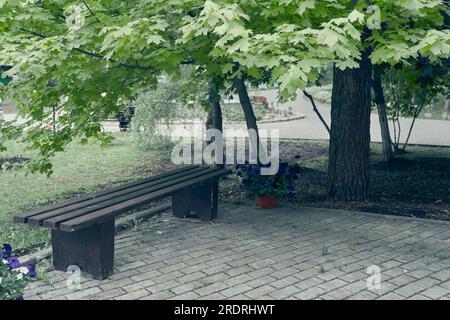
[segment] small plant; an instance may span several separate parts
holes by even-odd
[[[426,241],[422,239],[421,241],[420,239],[419,245],[419,249],[421,250],[425,250],[427,249],[427,245]]]
[[[252,165],[248,164],[236,166],[237,174],[241,181],[240,188],[258,196],[274,196],[280,198],[291,197],[294,193],[295,189],[294,182],[299,179],[299,168],[298,164],[290,165],[286,163],[280,163],[278,172],[274,175],[261,175],[261,170],[265,165]]]
[[[23,265],[20,262],[18,258],[12,256],[13,249],[10,244],[5,243],[3,246],[3,250],[0,254],[1,263],[0,264],[0,300],[23,300],[24,289],[27,283],[36,277],[36,273],[35,266],[31,264]]]
[[[322,256],[324,256],[328,255],[328,247],[324,245],[322,248]]]

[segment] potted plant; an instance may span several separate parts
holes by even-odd
[[[236,166],[237,174],[240,179],[241,184],[240,185],[241,189],[245,190],[255,195],[256,203],[260,208],[273,208],[277,206],[279,200],[282,199],[291,197],[295,191],[294,182],[299,179],[299,168],[298,164],[290,165],[287,163],[280,163],[278,172],[274,175],[261,175],[261,169],[265,165],[252,165],[248,164]]]
[[[35,266],[31,264],[23,265],[20,262],[18,258],[12,256],[13,251],[11,245],[5,243],[0,254],[0,300],[23,300],[23,295],[26,284],[34,278],[36,277],[36,273]]]

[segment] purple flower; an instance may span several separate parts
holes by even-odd
[[[21,300],[24,300],[23,296],[18,296],[18,298],[17,296],[15,300],[19,300],[17,301]]]
[[[280,175],[284,175],[286,172],[288,168],[288,164],[286,163],[281,163],[279,167],[279,173]]]
[[[8,243],[4,243],[3,246],[3,252],[1,253],[1,257],[4,259],[6,259],[10,257],[12,253],[12,246]]]
[[[11,269],[15,269],[20,267],[21,265],[20,261],[19,260],[19,259],[13,257],[9,259],[9,266]]]
[[[290,176],[291,179],[294,180],[298,180],[299,179],[299,175],[295,173],[291,173]]]
[[[35,265],[31,264],[29,264],[26,266],[28,270],[27,276],[32,277],[30,278],[35,278],[37,274],[35,269]]]

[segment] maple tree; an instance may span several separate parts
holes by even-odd
[[[244,83],[265,83],[280,86],[280,100],[293,99],[299,90],[316,81],[321,71],[331,63],[335,65],[334,80],[348,90],[333,92],[329,180],[329,193],[332,198],[344,200],[366,198],[368,186],[368,165],[369,131],[367,86],[371,85],[372,64],[405,65],[423,56],[432,63],[439,64],[450,56],[450,31],[444,25],[442,12],[448,12],[448,3],[437,0],[371,0],[364,1],[342,0],[206,0],[146,0],[142,1],[96,0],[75,1],[61,0],[0,0],[0,65],[13,65],[5,74],[14,78],[9,85],[1,87],[1,94],[6,94],[18,102],[21,114],[27,120],[20,127],[2,123],[1,134],[4,139],[21,137],[39,151],[40,157],[29,164],[33,171],[51,172],[50,157],[77,136],[84,140],[94,138],[106,143],[111,139],[101,129],[100,121],[117,112],[142,89],[156,85],[160,74],[176,76],[182,64],[195,64],[198,68],[197,77],[216,80],[211,96],[216,97],[219,90],[231,92]],[[54,135],[44,124],[50,120],[53,106],[58,110],[57,131]],[[364,79],[365,86],[353,87],[357,79]],[[339,109],[342,102],[348,107]]]

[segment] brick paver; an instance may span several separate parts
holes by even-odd
[[[69,289],[66,285],[68,275],[62,272],[52,271],[47,274],[48,280],[33,283],[25,294],[27,299],[272,299],[450,299],[450,224],[396,218],[388,219],[372,215],[334,210],[287,207],[270,210],[261,210],[246,206],[236,206],[221,204],[219,218],[211,224],[189,219],[185,220],[176,219],[167,213],[155,220],[141,224],[116,236],[116,263],[114,275],[105,281],[92,280],[83,275],[80,289]],[[379,266],[381,283],[379,288],[374,287],[368,288],[368,266]]]

